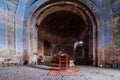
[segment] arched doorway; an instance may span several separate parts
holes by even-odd
[[[42,7],[41,5],[33,14],[31,18],[30,25],[32,22],[33,26],[31,26],[31,27],[35,26],[37,30],[37,36],[40,36],[37,38],[39,38],[37,42],[41,41],[48,40],[52,45],[57,44],[61,45],[69,56],[69,59],[77,58],[75,57],[74,56],[74,43],[78,41],[82,40],[85,42],[85,46],[84,54],[85,52],[88,56],[90,60],[91,58],[90,56],[92,55],[92,63],[93,64],[95,65],[97,61],[97,39],[96,34],[97,36],[96,26],[97,28],[96,22],[94,16],[91,11],[86,5],[79,1],[74,1],[74,2],[70,0],[65,0],[67,1],[48,1],[46,6],[44,3]],[[32,34],[34,34],[33,32]],[[31,44],[33,44],[32,42]],[[38,46],[37,44],[36,46]]]
[[[85,56],[84,49],[83,45],[78,45],[75,50],[75,63],[78,64],[86,64],[85,58],[88,56]]]

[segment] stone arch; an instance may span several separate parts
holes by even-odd
[[[25,36],[27,35],[28,37],[25,42],[29,43],[28,44],[27,48],[29,49],[30,53],[32,52],[30,51],[37,51],[35,50],[30,50],[33,49],[29,46],[33,45],[33,42],[31,42],[31,39],[33,39],[37,36],[37,30],[36,30],[35,26],[37,18],[40,17],[40,13],[41,14],[45,11],[43,10],[47,10],[47,8],[54,6],[63,4],[77,6],[77,9],[79,9],[79,8],[83,10],[80,10],[82,15],[84,13],[85,15],[83,16],[88,16],[88,18],[92,21],[90,22],[93,28],[93,42],[92,40],[93,44],[93,55],[94,53],[93,61],[94,61],[93,63],[94,65],[98,63],[96,63],[97,61],[97,50],[96,52],[97,48],[98,44],[97,46],[97,40],[96,36],[98,36],[97,33],[97,24],[100,22],[96,19],[99,18],[98,15],[101,15],[97,12],[100,10],[96,9],[98,10],[94,13],[94,16],[92,12],[94,12],[90,9],[92,8],[88,6],[84,3],[80,1],[74,1],[72,2],[71,0],[61,1],[57,1],[50,3],[49,4],[49,0],[48,1],[47,3],[47,1],[42,3],[43,2],[37,1],[34,3],[37,5],[32,5],[32,6],[27,12],[26,11],[24,15],[26,15],[28,16],[24,18],[26,18],[24,21],[24,23],[28,23],[25,25],[26,29],[25,32],[27,32]],[[38,5],[37,4],[41,3],[42,4]],[[35,43],[36,45],[38,44],[36,43]],[[33,35],[34,36],[30,36],[32,35]],[[30,14],[27,14],[28,13]],[[35,34],[35,35],[32,34]]]

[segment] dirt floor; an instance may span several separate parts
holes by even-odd
[[[80,71],[85,75],[83,76],[49,76],[48,74],[50,70],[49,71],[50,67],[51,66],[39,65],[37,66],[22,66],[6,67],[2,67],[1,65],[0,70],[0,80],[120,80],[120,70],[118,69],[102,68],[87,66],[78,66],[79,69],[80,67]]]

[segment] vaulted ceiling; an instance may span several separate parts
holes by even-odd
[[[70,42],[68,43],[73,43],[77,40],[80,39],[80,36],[83,32],[88,30],[88,28],[86,24],[82,18],[78,15],[74,13],[67,11],[58,11],[56,12],[55,12],[51,14],[44,18],[44,20],[40,23],[42,24],[38,25],[38,30],[39,38],[45,40],[46,40],[46,39],[50,41],[50,42],[57,43],[62,42],[60,43],[65,43]]]
[[[58,11],[60,12],[56,12],[48,16],[42,21],[41,26],[50,33],[55,34],[61,37],[65,37],[63,38],[68,37],[72,37],[80,35],[80,34],[82,31],[83,29],[84,31],[85,25],[85,24],[81,18],[77,15],[73,13],[65,11]]]

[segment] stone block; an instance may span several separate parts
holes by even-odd
[[[114,65],[111,67],[116,68],[118,67],[118,64],[112,64]]]
[[[120,64],[118,64],[118,69],[120,69]]]

